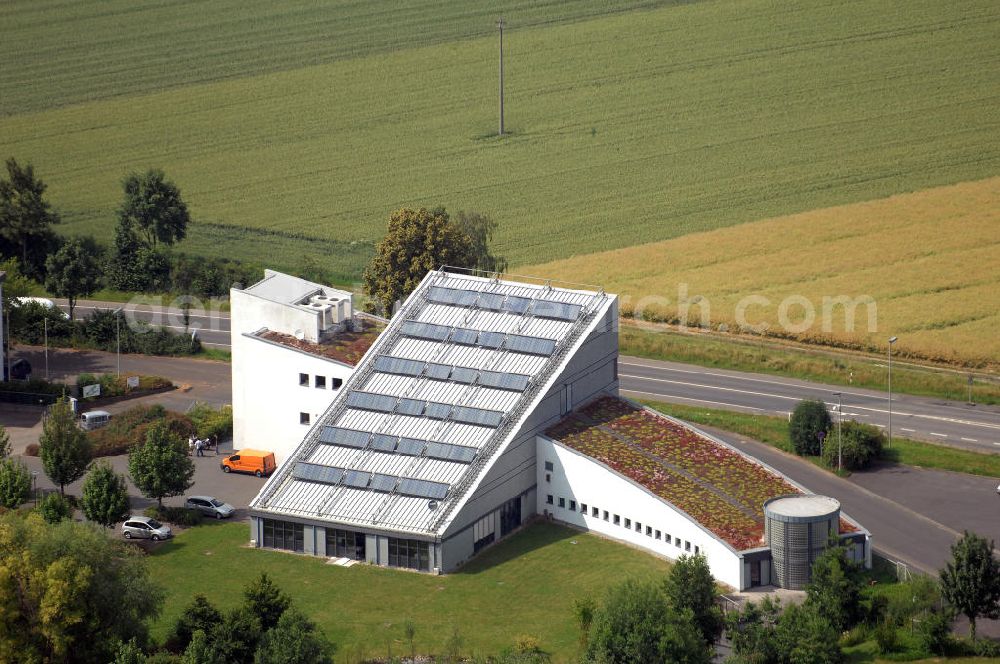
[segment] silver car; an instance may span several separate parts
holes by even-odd
[[[156,541],[167,539],[171,537],[172,533],[170,528],[154,519],[144,516],[131,516],[122,524],[122,530],[123,536],[127,539],[149,539]]]
[[[185,502],[185,508],[196,510],[208,516],[212,516],[218,519],[229,518],[235,512],[235,508],[231,505],[209,496],[189,496]]]

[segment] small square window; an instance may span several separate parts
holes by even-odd
[[[698,546],[696,545],[694,548],[694,552],[697,556],[700,552],[700,550]]]
[[[586,504],[581,503],[580,506],[580,512],[586,515],[588,511],[588,508]]]
[[[548,483],[552,482],[551,481],[551,475],[548,473],[546,473],[545,476],[545,481]]]
[[[661,532],[660,530],[656,530],[655,533],[655,538],[656,540],[660,540],[661,538]]]
[[[689,541],[685,541],[685,551],[691,552],[691,545]]]
[[[574,500],[570,500],[569,503],[569,509],[573,511],[576,511],[576,503]]]
[[[553,471],[554,467],[552,462],[547,461],[544,463],[544,467],[546,471]]]
[[[653,530],[651,527],[647,526],[646,529],[646,534],[647,536],[652,537],[653,535]]]
[[[613,521],[614,525],[620,525],[620,516],[616,514],[615,513]]]
[[[592,510],[592,516],[595,518],[599,517],[599,508],[597,507],[593,507]]]
[[[314,385],[316,388],[325,389],[326,387],[326,377],[324,376],[316,375],[314,381]]]
[[[561,497],[559,499],[559,507],[561,508],[565,508],[566,504],[565,502],[565,498]]]
[[[549,494],[546,499],[546,503],[552,505],[550,504],[554,504],[554,500],[553,495]]]
[[[669,545],[672,541],[671,535],[669,534],[665,534],[664,537],[665,542]]]
[[[343,380],[335,377],[331,379],[332,387],[335,390],[341,387],[343,383]]]
[[[625,528],[631,528],[631,520],[628,518],[626,518],[625,521]]]
[[[636,521],[635,526],[635,531],[639,533],[643,532],[642,531],[642,524]]]
[[[300,424],[306,425],[310,424],[310,414],[306,412],[300,412]]]
[[[309,375],[305,373],[299,373],[299,386],[309,386]]]
[[[609,519],[609,512],[606,510],[604,510],[603,513],[603,519],[606,521],[610,520]]]

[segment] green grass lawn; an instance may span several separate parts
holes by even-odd
[[[0,155],[33,161],[70,233],[94,233],[109,240],[122,177],[130,170],[161,167],[179,184],[196,220],[185,250],[261,260],[287,269],[311,255],[341,279],[356,278],[394,207],[419,204],[481,210],[502,224],[495,247],[516,265],[673,237],[699,230],[997,174],[1000,163],[1000,132],[996,131],[996,99],[1000,91],[1000,6],[987,0],[943,4],[934,0],[778,3],[761,0],[721,0],[622,12],[623,3],[522,3],[505,7],[508,138],[496,139],[496,41],[492,26],[500,7],[493,3],[338,3],[326,9],[307,3],[165,3],[140,6],[120,0],[110,3],[7,3],[0,11],[4,68],[0,76]]]
[[[164,612],[152,629],[160,640],[195,594],[202,593],[220,607],[228,608],[240,603],[243,584],[264,570],[293,598],[296,605],[317,622],[343,653],[365,653],[385,656],[387,640],[397,655],[409,650],[405,646],[402,625],[407,618],[415,622],[417,652],[438,651],[456,627],[465,641],[464,653],[494,653],[513,643],[515,635],[535,635],[557,661],[569,661],[577,655],[578,634],[572,609],[574,599],[591,596],[599,600],[606,588],[627,578],[657,578],[667,573],[668,563],[637,550],[570,529],[548,524],[531,525],[519,534],[480,555],[458,573],[438,577],[359,564],[347,569],[325,564],[325,559],[248,548],[249,529],[245,523],[203,525],[183,532],[148,557],[152,577],[168,590]]]
[[[654,401],[642,400],[645,404],[663,413],[694,423],[713,427],[748,437],[790,453],[794,453],[788,435],[788,422],[785,418],[728,411]],[[958,448],[910,440],[893,436],[891,448],[883,450],[883,458],[887,461],[915,466],[991,477],[1000,476],[1000,454],[980,453]],[[826,467],[818,457],[806,457],[814,464]]]

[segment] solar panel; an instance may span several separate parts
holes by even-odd
[[[452,366],[438,363],[429,363],[425,370],[425,375],[430,378],[440,380],[447,380],[451,372]]]
[[[420,361],[400,358],[389,356],[378,356],[375,361],[375,370],[380,372],[400,375],[419,376],[423,371],[424,363]]]
[[[428,418],[441,420],[446,419],[449,417],[452,407],[452,405],[435,402],[427,402],[424,414]]]
[[[427,299],[436,303],[465,307],[473,305],[476,301],[478,295],[478,291],[464,290],[434,286],[429,289]]]
[[[330,426],[324,426],[320,433],[319,439],[322,443],[349,447],[360,448],[364,447],[371,435],[367,432]]]
[[[412,337],[441,341],[447,337],[451,329],[445,326],[414,321],[404,321],[401,326],[400,330],[402,334]]]
[[[388,492],[392,491],[396,484],[398,478],[394,476],[376,473],[371,477],[370,488],[375,491],[379,491]]]
[[[478,306],[481,309],[493,311],[501,311],[503,306],[504,296],[499,294],[491,293],[481,293]]]
[[[402,437],[399,441],[397,449],[397,453],[409,456],[418,456],[423,450],[426,444],[426,441],[418,439]]]
[[[400,494],[416,497],[434,499],[441,499],[445,498],[448,492],[449,485],[441,483],[409,478],[400,478],[400,482],[398,490]]]
[[[453,421],[483,426],[496,427],[501,423],[503,413],[502,412],[462,406],[454,406],[452,414]]]
[[[575,321],[582,310],[582,306],[580,305],[558,302],[550,300],[536,300],[532,310],[532,315],[538,317],[569,321]]]
[[[348,406],[354,408],[384,412],[392,412],[396,404],[396,398],[390,396],[367,392],[353,391],[348,394],[347,401]]]
[[[550,339],[518,335],[509,335],[507,342],[507,348],[512,351],[517,352],[538,355],[547,356],[551,355],[555,348],[556,342]]]
[[[384,434],[376,434],[372,440],[371,445],[371,449],[383,452],[394,452],[398,437]]]
[[[421,400],[402,398],[396,406],[396,412],[401,414],[420,417],[423,414],[426,402]]]
[[[451,379],[459,383],[470,384],[474,383],[479,373],[477,370],[463,367],[455,367],[451,374]]]
[[[475,457],[477,452],[476,448],[432,441],[427,442],[426,456],[431,458],[466,463],[470,463]]]
[[[492,332],[484,331],[479,334],[478,341],[478,345],[485,348],[496,349],[500,347],[504,340],[504,334],[497,332]]]
[[[525,390],[529,381],[529,376],[518,374],[511,374],[489,371],[481,371],[479,378],[480,384],[489,387],[508,390],[521,391]]]
[[[351,470],[345,470],[343,480],[344,485],[356,488],[367,488],[371,474],[371,473],[365,471]]]
[[[455,343],[465,345],[475,345],[479,335],[479,331],[463,328],[455,328],[450,339]]]
[[[515,296],[509,296],[503,304],[503,309],[516,314],[523,314],[528,308],[531,302],[531,299]]]
[[[297,462],[293,469],[293,478],[300,480],[335,485],[339,483],[344,473],[343,469],[337,467],[301,462]]]

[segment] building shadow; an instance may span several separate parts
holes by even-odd
[[[476,574],[500,566],[519,558],[528,553],[582,535],[581,531],[547,521],[542,518],[536,518],[521,527],[521,529],[506,539],[482,551],[472,559],[453,572],[455,574]]]

